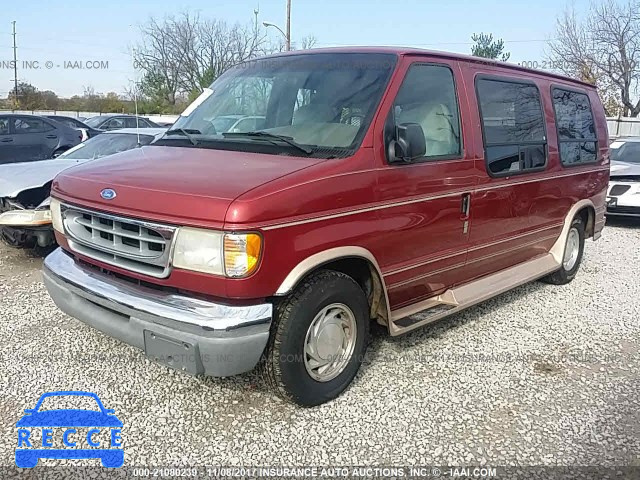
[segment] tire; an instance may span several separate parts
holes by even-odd
[[[579,269],[583,255],[584,250],[585,232],[585,227],[584,222],[581,217],[577,217],[572,221],[566,241],[562,264],[559,270],[543,278],[543,281],[550,284],[561,285],[567,284],[574,279]],[[577,235],[574,241],[577,241],[577,253],[576,258],[571,258],[567,249],[572,247],[572,235]],[[571,260],[568,265],[567,260]]]
[[[5,244],[14,248],[33,248],[37,243],[34,237],[26,235],[19,230],[9,227],[0,227],[0,241]]]
[[[351,383],[360,367],[367,346],[369,333],[369,306],[364,292],[352,278],[342,273],[326,270],[313,273],[288,297],[276,306],[270,338],[263,357],[263,376],[270,389],[283,398],[306,407],[322,404],[339,396]],[[323,371],[324,367],[314,370],[314,366],[318,363],[308,351],[313,351],[322,363],[328,361],[327,370]],[[313,338],[317,338],[318,342],[313,343]],[[325,356],[319,354],[322,349]],[[345,324],[353,325],[353,329]],[[336,321],[342,326],[337,326]]]

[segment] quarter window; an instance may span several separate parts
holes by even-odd
[[[544,169],[546,162],[546,136],[540,96],[538,88],[534,84],[482,78],[476,82],[477,93],[482,121],[485,155],[488,172],[494,176],[505,176]]]
[[[562,164],[568,166],[596,162],[597,142],[594,120],[589,99],[586,94],[557,88],[553,88],[553,101],[556,118],[560,156]]]
[[[461,155],[460,126],[459,114],[453,74],[451,70],[445,66],[418,64],[411,67],[401,87],[394,104],[395,124],[400,125],[408,123],[415,123],[421,125],[426,141],[426,158],[436,158],[457,156]],[[352,116],[356,115],[351,111]]]

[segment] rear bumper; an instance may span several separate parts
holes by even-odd
[[[62,311],[111,336],[143,350],[150,358],[168,366],[194,374],[204,374],[214,376],[228,376],[252,370],[258,362],[268,340],[272,314],[272,305],[268,303],[248,306],[230,306],[177,294],[157,290],[116,278],[80,264],[60,248],[45,258],[43,276],[45,285],[55,303]]]

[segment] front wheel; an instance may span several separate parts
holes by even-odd
[[[350,276],[334,271],[320,271],[310,276],[285,300],[277,306],[271,337],[264,356],[264,376],[271,389],[284,398],[303,406],[315,406],[335,398],[347,388],[357,373],[367,346],[369,331],[369,306],[364,292]]]
[[[585,231],[585,227],[582,218],[576,217],[573,221],[568,232],[565,247],[561,268],[555,272],[542,279],[544,281],[551,284],[562,285],[569,283],[574,279],[580,266],[584,251]]]

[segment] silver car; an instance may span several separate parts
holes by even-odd
[[[627,138],[615,141],[610,145],[611,153],[610,181],[607,199],[607,216],[619,216],[640,217],[640,138]]]

